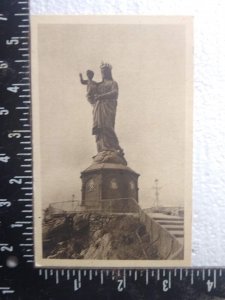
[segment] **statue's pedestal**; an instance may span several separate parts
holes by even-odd
[[[89,209],[97,209],[105,211],[117,212],[132,211],[132,203],[138,202],[138,180],[139,174],[138,174],[124,164],[116,163],[94,163],[89,167],[82,172],[81,171],[82,189],[82,205]]]

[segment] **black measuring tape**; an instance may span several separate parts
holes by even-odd
[[[30,71],[30,35],[29,12],[29,2],[25,0],[1,0],[0,5],[0,124],[1,131],[0,148],[0,163],[1,167],[0,176],[0,291],[0,299],[205,299],[221,297],[225,295],[225,270],[221,269],[149,269],[143,270],[125,269],[111,270],[43,269],[34,268],[33,232],[32,185],[32,155],[31,132],[31,94]]]

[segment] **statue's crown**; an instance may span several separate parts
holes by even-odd
[[[100,66],[101,69],[110,69],[111,71],[112,67],[110,64],[102,62]]]

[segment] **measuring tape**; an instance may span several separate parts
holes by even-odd
[[[34,268],[33,234],[32,183],[31,113],[30,55],[29,51],[30,47],[29,3],[24,0],[2,0],[0,4],[0,117],[1,127],[0,162],[1,166],[0,207],[0,299],[47,299],[187,299],[199,299],[203,297],[220,296],[225,294],[223,287],[225,280],[225,271],[221,269],[156,269],[136,270],[132,269],[118,270],[104,270],[40,269]]]

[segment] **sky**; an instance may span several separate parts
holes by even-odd
[[[81,199],[81,184],[80,173],[92,164],[92,158],[96,153],[95,137],[91,135],[92,123],[92,108],[85,98],[86,87],[80,84],[78,76],[80,72],[85,76],[86,69],[92,69],[95,73],[94,80],[101,81],[100,68],[101,60],[110,63],[113,67],[112,71],[114,80],[119,84],[119,94],[115,129],[129,167],[139,174],[139,202],[142,207],[151,207],[155,201],[154,181],[157,177],[160,188],[159,204],[167,206],[182,206],[184,202],[185,186],[187,179],[186,170],[188,161],[187,156],[187,123],[187,91],[186,52],[188,48],[186,43],[185,26],[181,24],[162,24],[152,24],[41,24],[38,28],[36,60],[38,60],[38,82],[38,97],[34,97],[39,106],[39,112],[38,121],[34,118],[33,122],[38,122],[40,139],[40,171],[42,204],[45,208],[50,202],[69,201],[74,193],[76,199]]]

